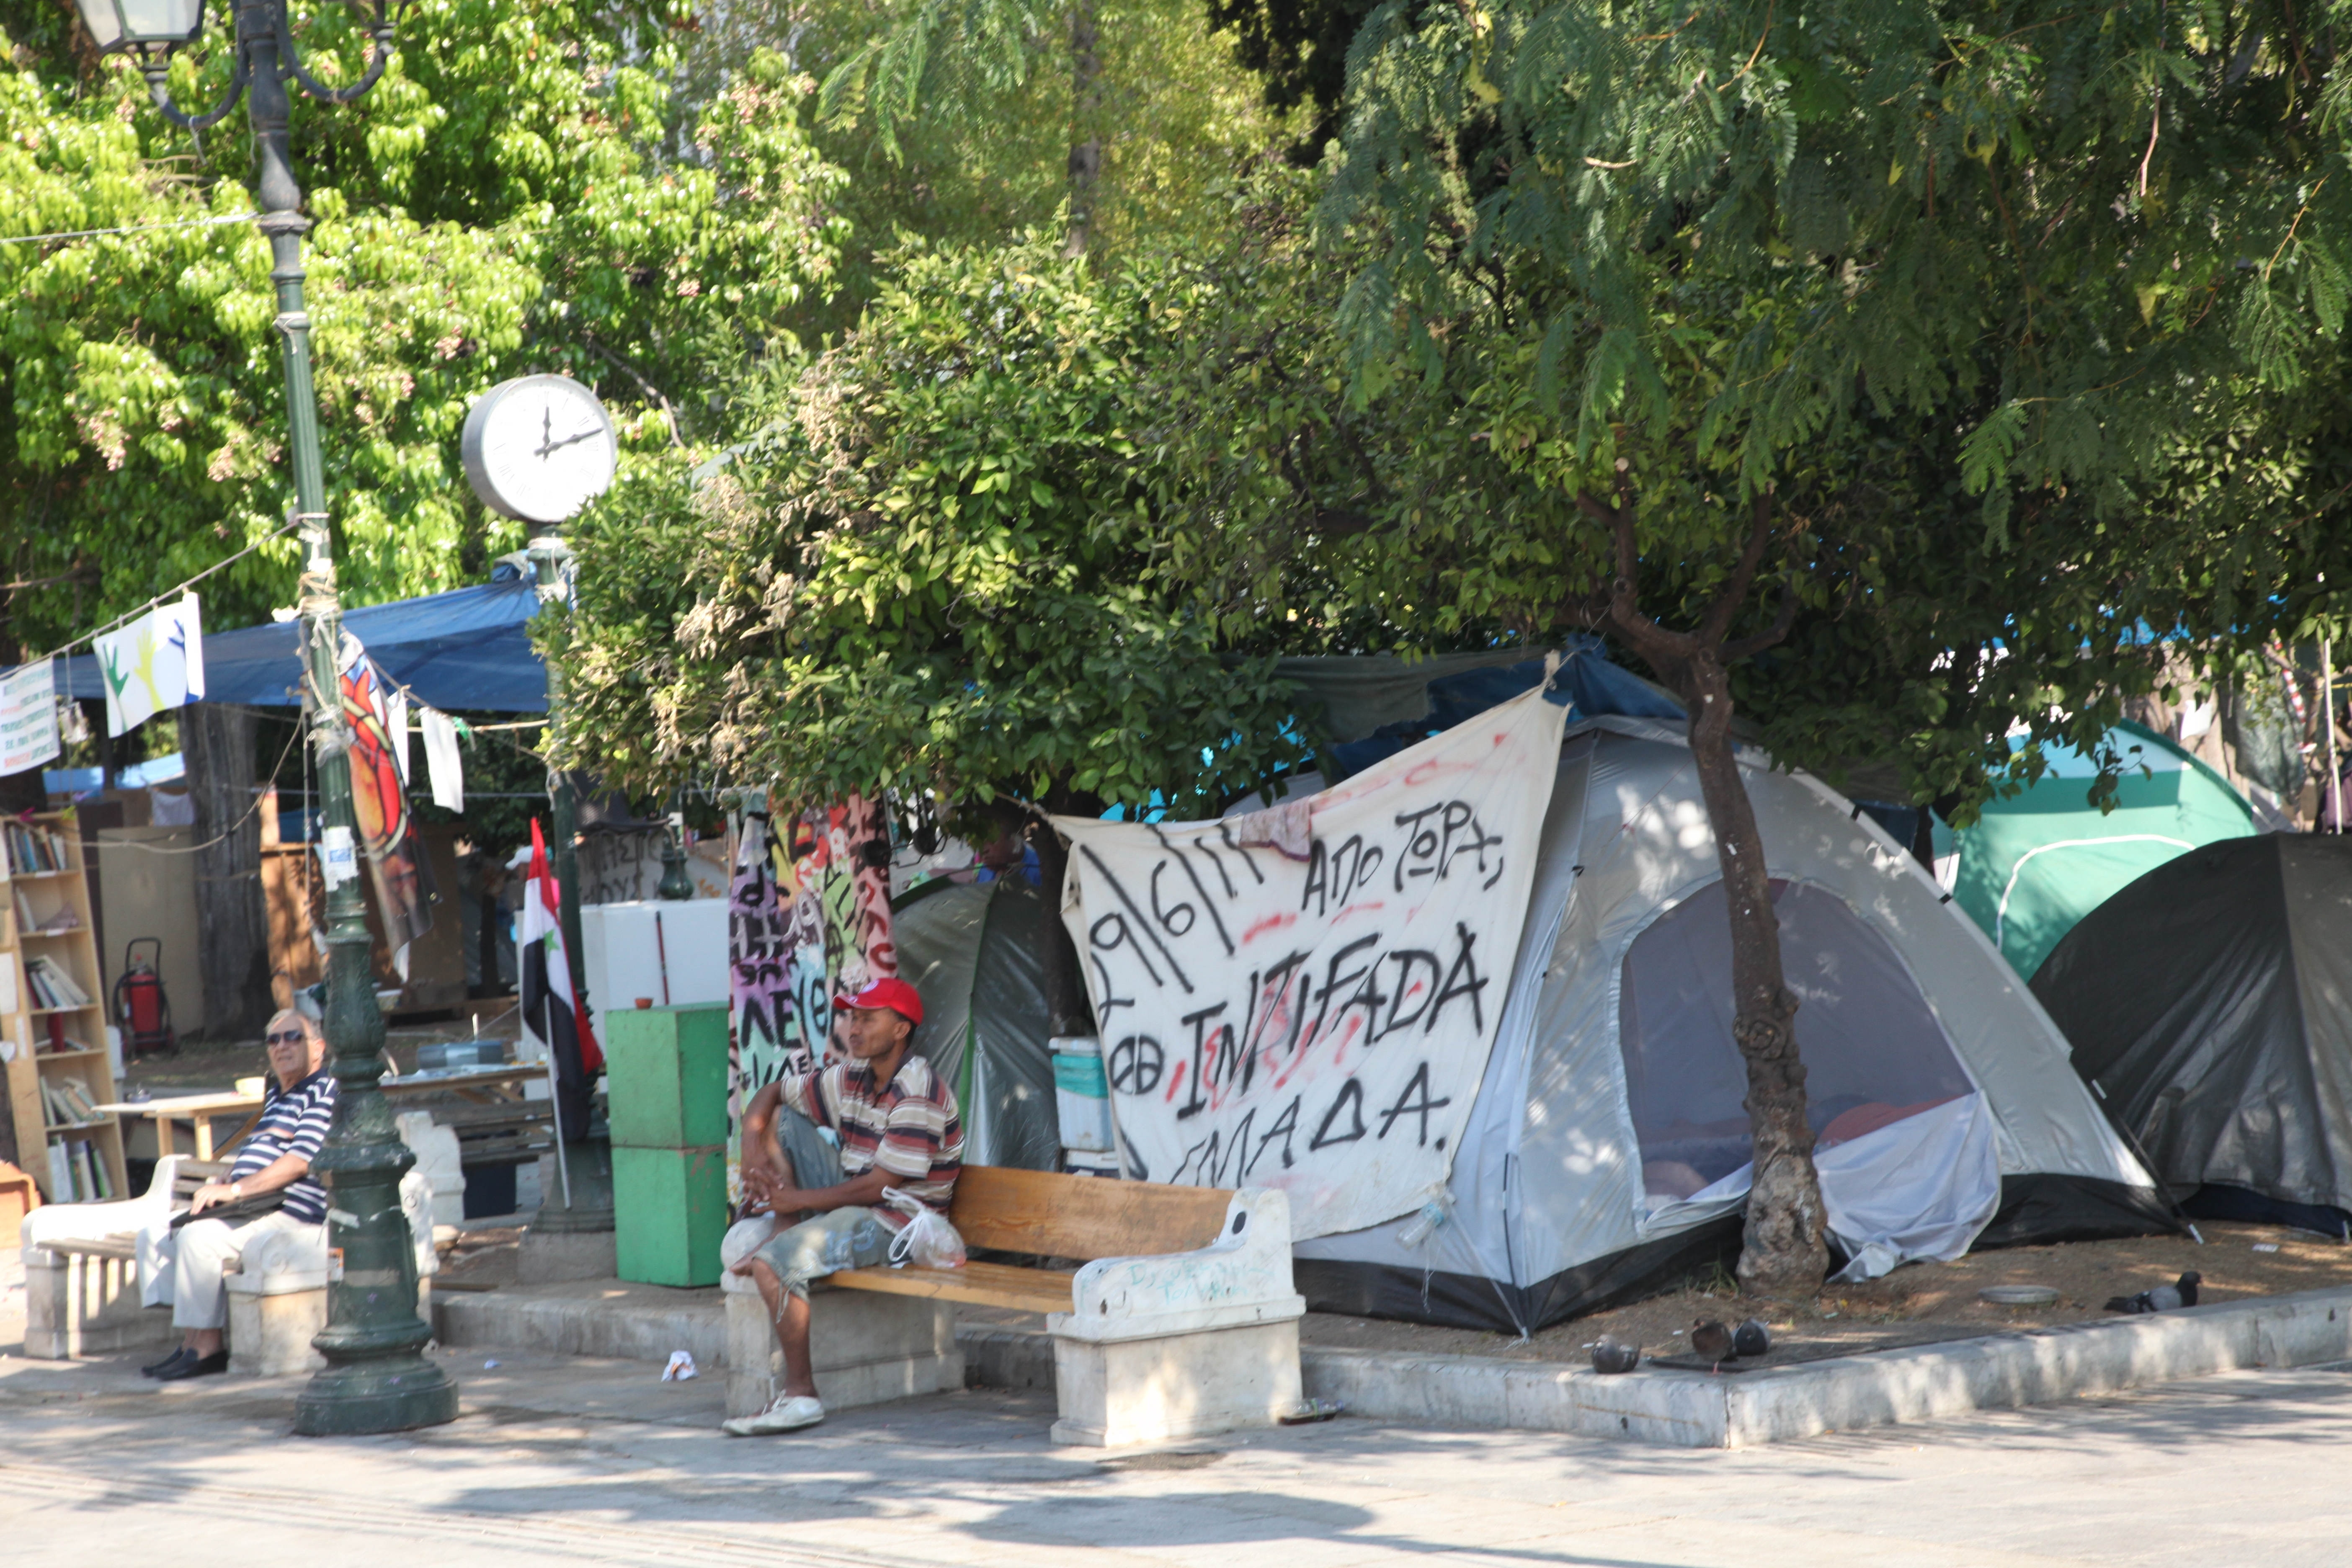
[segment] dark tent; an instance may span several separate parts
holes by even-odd
[[[2190,850],[2137,879],[2080,921],[2039,967],[2032,987],[2073,1045],[2074,1064],[2193,1215],[2273,1221],[2352,1237],[2352,840],[2332,837],[2270,835],[2225,840]]]
[[[967,1162],[1048,1171],[1059,1168],[1060,1141],[1041,954],[1047,913],[1044,895],[1023,880],[1001,879],[982,883],[932,882],[912,889],[894,905],[893,931],[900,976],[917,987],[926,1013],[916,1044],[955,1092],[963,1114]]]

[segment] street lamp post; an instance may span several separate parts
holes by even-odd
[[[413,1240],[398,1187],[414,1157],[400,1140],[380,1087],[384,1026],[373,997],[371,949],[353,847],[354,816],[339,671],[340,607],[326,506],[303,288],[301,193],[288,161],[289,82],[324,101],[347,104],[374,86],[392,53],[394,1],[376,0],[368,70],[348,88],[328,89],[305,69],[295,48],[286,0],[235,0],[236,71],[224,100],[205,114],[186,115],[171,101],[166,82],[168,54],[203,35],[203,0],[77,0],[100,50],[136,52],[154,102],[171,122],[195,131],[219,123],[245,99],[257,157],[257,227],[271,246],[286,379],[299,527],[305,552],[299,605],[306,629],[306,703],[323,804],[322,867],[328,885],[326,1036],[340,1091],[332,1125],[313,1168],[331,1192],[328,1328],[312,1342],[329,1363],[297,1401],[296,1431],[309,1435],[382,1433],[444,1423],[457,1415],[457,1387],[422,1353],[431,1330],[417,1315],[417,1276]]]

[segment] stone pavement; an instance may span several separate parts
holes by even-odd
[[[464,1415],[450,1427],[375,1439],[314,1440],[286,1435],[297,1381],[214,1380],[158,1389],[131,1363],[38,1363],[0,1355],[0,1556],[13,1568],[121,1563],[201,1568],[526,1565],[568,1559],[770,1568],[887,1568],[912,1564],[1099,1565],[1108,1568],[1345,1568],[1445,1558],[1478,1568],[2051,1564],[2340,1564],[2352,1540],[2352,1505],[2340,1479],[2352,1424],[2352,1368],[2227,1373],[2123,1396],[1733,1451],[1677,1450],[1540,1434],[1443,1431],[1354,1420],[1118,1454],[1050,1446],[1051,1402],[1035,1394],[971,1392],[844,1413],[809,1434],[752,1441],[717,1435],[721,1379],[664,1386],[646,1363],[473,1351],[442,1352],[464,1388]]]

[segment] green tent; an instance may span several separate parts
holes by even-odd
[[[2195,847],[2255,833],[2250,807],[2222,776],[2169,740],[2128,721],[2109,731],[2109,742],[2125,761],[2113,810],[2104,814],[2085,798],[2096,768],[2090,758],[2071,748],[2049,748],[2049,772],[2017,796],[1988,802],[1977,825],[1956,834],[1938,822],[1935,835],[1939,878],[2021,976],[2031,979],[2049,952],[2080,920],[2137,878]]]
[[[1049,1022],[1040,957],[1047,913],[1043,895],[1022,879],[1002,879],[968,885],[941,880],[919,886],[893,905],[893,932],[899,976],[915,985],[924,1004],[925,1018],[915,1043],[955,1091],[962,1113],[967,1163],[1052,1171],[1058,1168],[1060,1147],[1053,1060],[1046,1047]]]

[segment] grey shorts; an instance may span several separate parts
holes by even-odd
[[[892,1232],[868,1207],[859,1206],[826,1212],[780,1230],[753,1255],[769,1265],[785,1289],[805,1300],[808,1283],[844,1268],[873,1267],[887,1259]],[[838,1149],[805,1117],[789,1107],[781,1107],[775,1124],[778,1142],[792,1165],[795,1184],[804,1189],[836,1185],[844,1179]]]

